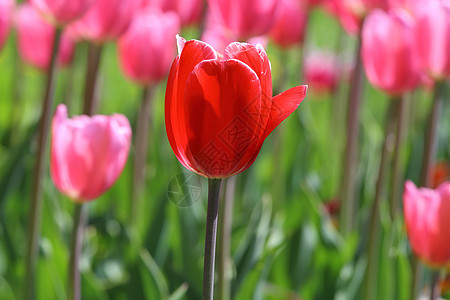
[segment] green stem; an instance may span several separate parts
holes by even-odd
[[[232,225],[233,204],[235,195],[236,181],[237,176],[234,176],[226,180],[226,190],[225,199],[221,206],[220,230],[219,243],[220,247],[218,253],[218,300],[230,300],[230,292],[232,272],[232,262],[230,254],[231,235]]]
[[[84,99],[83,114],[92,115],[97,109],[98,103],[98,98],[96,94],[97,90],[97,86],[98,72],[100,64],[102,49],[102,45],[90,43],[89,45],[87,65],[87,69],[85,85],[84,92]]]
[[[430,298],[428,299],[432,300],[436,300],[439,299],[440,295],[439,281],[440,277],[440,272],[437,270],[432,270],[430,276]]]
[[[76,203],[75,206],[74,219],[72,235],[71,251],[70,256],[69,272],[68,299],[71,300],[81,300],[81,290],[80,277],[79,262],[81,254],[83,238],[83,234],[85,226],[87,222],[87,216],[88,218],[87,209],[87,204],[82,204]]]
[[[362,62],[360,57],[361,47],[361,35],[358,41],[358,46],[356,56],[356,65],[350,86],[349,97],[347,120],[347,138],[345,150],[343,173],[342,182],[341,199],[342,207],[340,217],[340,225],[341,233],[345,236],[349,234],[353,229],[355,221],[355,193],[356,188],[358,153],[359,117],[360,104],[363,90],[363,73]]]
[[[421,181],[420,180],[421,186],[431,187],[431,170],[434,164],[436,156],[437,148],[437,128],[439,121],[440,115],[443,105],[445,85],[445,81],[436,82],[434,89],[433,100],[433,106],[428,121],[428,125],[426,134],[425,139],[425,146],[422,164]]]
[[[399,206],[400,193],[402,185],[403,179],[402,169],[401,164],[401,151],[404,139],[406,135],[407,131],[407,125],[409,102],[404,96],[401,96],[397,99],[393,99],[390,101],[396,101],[398,106],[397,113],[397,121],[396,136],[394,152],[393,169],[392,185],[390,198],[390,210],[391,220],[393,220]]]
[[[222,179],[214,179],[208,178],[208,201],[207,214],[206,227],[205,250],[204,263],[202,300],[213,300],[214,282],[214,276],[215,254],[216,245],[217,223],[220,189]]]
[[[36,262],[38,254],[38,243],[40,235],[42,208],[42,183],[45,173],[46,159],[45,161],[47,143],[50,124],[50,120],[54,97],[54,89],[56,74],[56,61],[61,35],[61,29],[56,29],[54,37],[50,66],[47,75],[47,81],[44,99],[43,99],[38,140],[38,147],[33,180],[31,200],[30,217],[28,233],[28,238],[26,258],[25,299],[35,299],[35,284]]]
[[[141,196],[143,191],[145,179],[145,171],[148,149],[148,143],[150,124],[150,114],[151,106],[154,90],[152,86],[144,86],[142,94],[142,99],[138,114],[136,130],[134,166],[134,174],[133,187],[131,203],[131,223],[135,222],[139,206],[139,199]]]
[[[376,187],[375,198],[373,202],[369,220],[369,224],[368,243],[367,247],[368,255],[367,266],[364,283],[364,299],[370,299],[375,296],[377,287],[378,254],[379,236],[380,232],[379,215],[379,205],[384,191],[385,183],[385,176],[391,145],[392,136],[394,129],[395,119],[396,103],[395,101],[391,101],[386,122],[386,129],[385,138],[383,143],[380,163]]]

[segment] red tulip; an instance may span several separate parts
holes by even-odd
[[[45,21],[36,9],[30,5],[25,3],[18,8],[16,19],[16,23],[18,35],[18,50],[23,60],[33,66],[42,70],[47,70],[50,64],[52,52],[52,46],[55,33],[55,28],[50,24]],[[66,65],[72,62],[74,48],[74,43],[63,33],[61,40],[58,56],[58,62],[62,65]]]
[[[376,10],[368,16],[364,24],[362,35],[362,58],[364,67],[369,81],[375,86],[392,95],[399,95],[413,89],[418,85],[420,78],[420,74],[418,66],[418,62],[414,53],[413,19],[404,10],[391,10],[389,14],[380,10]]]
[[[446,2],[437,0],[430,0],[421,4],[420,9],[416,9],[415,14],[416,18],[415,33],[415,47],[422,69],[425,70],[430,77],[436,80],[441,80],[450,77],[450,2]]]
[[[450,180],[450,165],[449,163],[445,161],[441,161],[441,162],[436,163],[432,169],[431,170],[431,186],[435,188],[436,187],[442,183],[448,180]]]
[[[12,19],[12,15],[14,4],[13,0],[0,0],[0,50],[1,50],[5,42],[8,35],[9,30],[11,26]]]
[[[269,34],[276,44],[284,48],[291,46],[298,43],[302,43],[304,39],[308,18],[308,14],[306,8],[297,0],[280,0],[278,6],[275,22]]]
[[[324,52],[316,51],[307,55],[304,62],[303,69],[305,80],[311,90],[319,94],[325,94],[334,91],[337,86],[340,76],[342,79],[343,75],[339,68],[338,58],[333,54]]]
[[[245,40],[252,37],[268,33],[275,19],[276,11],[278,0],[248,0],[244,1],[240,0],[208,0],[210,14],[214,21],[224,27],[231,32],[233,36],[240,40]]]
[[[165,116],[168,139],[177,158],[187,169],[209,178],[225,178],[239,173],[247,169],[255,160],[265,139],[277,125],[294,111],[305,96],[307,86],[298,86],[272,98],[272,84],[270,64],[263,47],[242,43],[232,43],[226,49],[224,55],[219,57],[216,51],[208,44],[195,40],[186,41],[178,37],[179,54],[172,66],[169,76],[166,92]]]
[[[450,241],[448,238],[448,229],[450,225],[450,182],[443,183],[435,189],[423,188],[419,189],[409,180],[405,185],[403,196],[404,216],[408,237],[412,248],[415,254],[424,262],[433,267],[442,267],[450,262]]]
[[[175,49],[173,43],[173,37],[179,32],[180,28],[178,16],[174,12],[163,13],[157,9],[148,8],[138,13],[137,13],[126,33],[119,38],[118,49],[120,62],[125,74],[132,79],[144,85],[161,80],[168,72],[171,64],[175,55]]]
[[[187,25],[196,24],[200,22],[204,5],[202,0],[158,0],[143,0],[143,6],[148,6],[152,7],[159,8],[165,12],[172,11],[177,13],[183,26]]]
[[[117,38],[126,31],[134,15],[139,9],[141,4],[141,0],[96,0],[93,5],[82,18],[74,23],[72,30],[78,33],[78,35],[87,40],[99,43],[105,42],[109,40],[113,40]]]
[[[95,199],[101,195],[113,185],[122,171],[128,156],[131,139],[131,129],[128,121],[125,116],[118,114],[110,116],[97,115],[92,117],[84,116],[76,116],[71,119],[67,118],[67,108],[63,105],[58,105],[52,123],[51,160],[51,176],[54,183],[60,192],[77,202],[83,202]]]
[[[326,0],[304,0],[300,2],[302,2],[302,4],[303,4],[308,8],[312,8],[317,6],[323,3]]]
[[[79,18],[87,11],[91,4],[92,4],[93,0],[29,0],[30,3],[39,11],[44,15],[44,17],[53,23],[60,24],[66,24],[74,21]]]

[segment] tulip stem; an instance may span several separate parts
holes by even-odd
[[[79,262],[81,254],[84,228],[87,221],[87,204],[82,204],[76,203],[75,206],[74,219],[72,235],[72,240],[70,257],[69,274],[69,279],[68,300],[81,300],[81,290],[80,277]]]
[[[220,189],[222,179],[216,179],[208,178],[208,200],[207,215],[206,226],[205,249],[204,263],[203,282],[203,300],[213,300],[214,282],[214,276],[215,254],[216,245],[217,223]]]
[[[41,227],[42,203],[42,183],[45,172],[45,166],[47,165],[45,161],[46,153],[46,148],[48,141],[48,136],[50,124],[50,120],[54,97],[54,87],[56,75],[56,60],[60,42],[61,33],[61,29],[57,28],[55,32],[53,43],[52,53],[50,65],[47,75],[47,80],[45,94],[42,105],[42,109],[39,124],[38,148],[34,173],[32,189],[29,226],[28,231],[28,238],[26,260],[25,299],[35,299],[35,282],[36,264],[38,253],[38,245]]]
[[[428,124],[427,131],[425,137],[425,146],[422,164],[421,181],[421,186],[431,187],[431,168],[433,167],[437,150],[437,128],[439,121],[440,115],[443,105],[445,85],[445,81],[440,81],[435,84],[433,96],[433,106],[428,120]]]
[[[142,195],[145,179],[145,171],[148,149],[148,140],[150,125],[150,113],[154,90],[152,86],[144,86],[142,94],[142,99],[138,114],[136,130],[134,166],[134,174],[131,208],[131,222],[135,222],[139,206],[139,199]]]
[[[100,64],[102,49],[102,45],[90,43],[89,45],[88,54],[86,77],[84,92],[84,99],[83,114],[92,115],[96,111],[98,104],[97,90],[97,86],[98,72]]]
[[[378,252],[377,254],[380,230],[378,221],[379,219],[379,206],[384,189],[385,181],[385,171],[389,156],[391,145],[392,135],[394,131],[395,120],[396,102],[391,100],[386,122],[385,137],[383,144],[378,176],[376,186],[375,198],[373,202],[369,220],[369,227],[367,251],[367,266],[365,276],[364,287],[365,299],[370,299],[375,298],[376,300],[378,257]]]
[[[440,274],[439,270],[432,270],[430,276],[430,300],[435,300],[439,299],[440,293],[439,284]]]
[[[407,130],[407,119],[408,114],[409,102],[404,96],[401,96],[397,99],[390,99],[392,101],[398,102],[397,115],[397,119],[396,136],[394,152],[392,185],[390,198],[390,212],[391,220],[394,220],[394,216],[396,215],[399,204],[400,192],[402,184],[403,175],[401,165],[401,150],[403,143]]]
[[[220,230],[219,243],[220,246],[218,254],[218,300],[230,300],[230,293],[232,270],[230,252],[230,248],[232,224],[233,205],[234,201],[236,184],[236,175],[226,180],[226,191],[225,198],[221,206]]]
[[[363,89],[363,72],[362,63],[360,55],[361,49],[361,34],[358,40],[358,46],[356,56],[356,61],[354,73],[350,85],[347,121],[347,137],[344,155],[344,162],[342,182],[341,199],[342,207],[340,217],[340,224],[341,232],[345,237],[352,231],[355,221],[355,194],[357,163],[358,152],[359,116],[360,105]]]

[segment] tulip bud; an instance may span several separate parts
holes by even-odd
[[[414,50],[413,18],[403,10],[391,10],[388,14],[380,10],[375,10],[366,19],[362,33],[362,60],[369,82],[378,88],[392,95],[399,95],[415,88],[420,82],[420,75],[418,63]]]
[[[118,178],[124,167],[128,156],[131,139],[131,130],[129,122],[125,116],[118,114],[110,116],[96,115],[92,117],[84,116],[77,116],[70,119],[67,116],[67,108],[63,105],[58,105],[52,123],[51,160],[51,176],[55,185],[61,193],[77,202],[83,202],[95,199],[108,190]]]
[[[18,7],[16,23],[18,35],[18,46],[19,54],[25,62],[33,66],[42,70],[46,70],[49,68],[51,60],[53,40],[55,35],[55,28],[45,20],[42,17],[37,10],[30,5],[25,3]],[[59,47],[58,58],[58,62],[64,66],[70,64],[73,58],[74,48],[74,43],[63,33]]]
[[[82,16],[86,12],[93,2],[93,0],[29,0],[29,3],[34,6],[37,10],[41,12],[46,19],[53,23],[63,25],[74,21]]]
[[[413,182],[409,181],[405,185],[403,196],[404,216],[408,237],[413,251],[422,261],[432,267],[442,267],[450,262],[450,241],[448,238],[448,229],[450,226],[450,182],[445,182],[435,189],[422,188],[418,189]]]
[[[143,85],[159,81],[166,76],[175,55],[175,48],[173,42],[173,37],[179,32],[180,28],[178,16],[172,12],[164,13],[158,10],[150,8],[147,8],[136,14],[136,15],[127,31],[120,38],[118,44],[118,50],[121,66],[124,72],[127,76]]]

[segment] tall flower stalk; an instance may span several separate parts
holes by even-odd
[[[44,98],[42,104],[41,116],[39,123],[38,147],[34,172],[31,200],[30,216],[28,232],[28,238],[26,258],[26,283],[25,289],[26,299],[35,299],[35,277],[38,252],[38,247],[41,227],[42,207],[42,184],[45,174],[46,158],[45,160],[46,149],[48,141],[51,111],[54,99],[54,92],[57,64],[56,60],[61,36],[61,29],[56,29],[53,44],[50,66],[47,75],[47,80]]]

